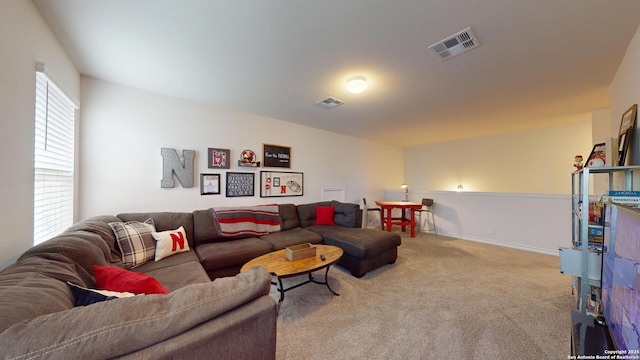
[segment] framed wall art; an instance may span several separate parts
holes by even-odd
[[[255,173],[237,172],[226,172],[226,197],[237,197],[254,196],[255,178]]]
[[[625,166],[626,158],[627,153],[629,149],[630,141],[633,135],[633,130],[635,126],[637,111],[637,104],[635,104],[625,112],[622,117],[618,140],[618,151],[617,166]]]
[[[209,195],[220,194],[220,174],[200,174],[200,187],[201,195]]]
[[[602,167],[606,165],[606,143],[598,143],[600,144],[595,144],[588,158],[585,167]]]
[[[226,149],[208,148],[208,168],[213,169],[230,169],[230,150]]]
[[[303,189],[304,184],[303,179],[303,172],[291,172],[269,171],[260,171],[260,197],[274,197],[297,196],[302,196],[304,192]]]
[[[267,144],[263,144],[263,167],[290,168],[291,168],[291,147],[277,145]]]

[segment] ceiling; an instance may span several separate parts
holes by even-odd
[[[82,74],[103,80],[361,138],[404,147],[565,124],[585,118],[576,115],[609,105],[609,85],[640,22],[640,1],[634,0],[333,0],[313,1],[261,0],[231,1],[213,0],[33,0]],[[427,47],[471,26],[481,46],[443,61]],[[347,92],[343,83],[352,75],[363,75],[369,80],[369,88],[358,96]],[[329,95],[345,103],[329,111],[314,104]]]

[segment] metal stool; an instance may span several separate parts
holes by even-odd
[[[431,222],[426,230],[428,232],[432,231],[437,236],[434,214],[433,216],[433,208],[434,204],[433,199],[422,199],[423,208],[417,211],[419,215],[419,223],[418,221],[419,229],[420,234],[425,230],[425,226],[429,221],[429,214],[431,217]],[[423,213],[425,213],[424,220],[423,219]],[[433,228],[431,228],[430,224],[433,224]]]
[[[368,216],[369,212],[377,212],[378,214],[378,219],[381,219],[381,209],[376,207],[377,208],[369,208],[367,205],[366,198],[363,198],[364,212],[365,217],[364,222],[364,227],[367,228],[368,228]],[[382,223],[381,226],[382,228]]]

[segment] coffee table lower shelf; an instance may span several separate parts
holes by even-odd
[[[286,292],[310,283],[325,285],[333,295],[339,296],[339,294],[331,288],[328,279],[329,268],[343,256],[343,250],[335,246],[327,245],[314,245],[317,247],[316,256],[293,261],[287,259],[285,249],[266,254],[251,260],[242,267],[241,272],[243,272],[254,266],[262,266],[269,272],[276,277],[276,281],[270,282],[276,286],[276,290],[280,293],[280,298],[278,304],[278,311],[284,299]],[[282,279],[308,274],[308,280],[284,289]],[[323,282],[314,278],[312,273],[326,268]]]

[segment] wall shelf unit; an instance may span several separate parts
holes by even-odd
[[[596,306],[601,285],[601,277],[602,237],[608,235],[608,227],[604,212],[598,213],[597,209],[593,204],[607,200],[610,194],[592,194],[593,180],[595,176],[608,178],[608,191],[633,191],[634,185],[634,175],[640,174],[640,166],[617,166],[609,167],[584,168],[572,173],[572,249],[561,248],[559,253],[561,272],[574,276],[574,289],[576,297],[576,308],[581,314],[594,315],[599,311]]]

